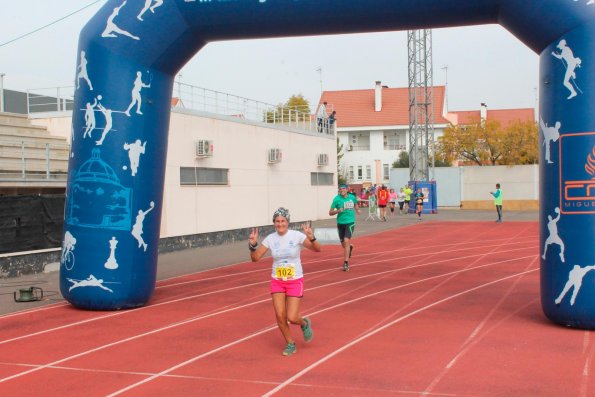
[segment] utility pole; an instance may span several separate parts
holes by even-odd
[[[322,69],[323,68],[319,67],[315,70],[319,73],[320,89],[322,95],[323,90],[322,75]]]
[[[430,167],[433,180],[434,176],[434,128],[433,105],[433,79],[431,30],[418,30],[408,31],[408,78],[409,100],[409,162],[410,180],[425,181],[430,180]]]
[[[445,71],[445,105],[447,110],[449,109],[448,106],[448,65],[445,65],[440,69]]]

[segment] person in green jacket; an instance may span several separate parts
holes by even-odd
[[[492,192],[489,193],[492,194],[494,198],[494,203],[496,207],[498,218],[495,222],[500,223],[502,222],[502,210],[503,200],[502,191],[498,182],[496,185],[496,191]]]

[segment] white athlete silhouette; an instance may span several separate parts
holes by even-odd
[[[93,87],[88,75],[87,68],[88,61],[87,60],[85,51],[81,51],[80,56],[80,63],[78,67],[79,71],[78,75],[77,76],[77,89],[81,88],[80,87],[80,80],[81,78],[85,80],[89,86],[90,90],[93,91]]]
[[[148,246],[145,242],[142,237],[143,231],[143,224],[145,217],[148,213],[154,209],[155,204],[152,200],[150,203],[150,208],[146,211],[139,210],[136,219],[135,223],[133,226],[131,233],[135,238],[138,242],[138,247],[143,246],[145,252]]]
[[[584,276],[590,271],[595,269],[595,265],[587,266],[582,268],[578,265],[574,265],[573,269],[569,273],[568,280],[559,296],[555,299],[555,303],[559,305],[564,297],[569,291],[570,289],[574,287],[570,302],[571,305],[574,305],[577,295],[581,287]]]
[[[543,118],[542,120],[540,116],[540,127],[543,133],[544,139],[543,143],[545,146],[545,160],[550,164],[554,163],[550,159],[550,142],[556,142],[560,135],[559,130],[562,124],[557,120],[554,127],[548,127],[548,124],[543,122]]]
[[[87,279],[83,280],[76,280],[68,278],[66,279],[74,285],[70,286],[69,291],[79,287],[98,287],[113,293],[113,291],[107,287],[103,286],[103,279],[99,279],[95,278],[92,274]]]
[[[134,82],[134,85],[131,94],[132,99],[130,104],[127,109],[124,113],[128,116],[130,116],[130,111],[136,104],[137,108],[136,113],[142,115],[141,109],[142,101],[141,95],[140,95],[142,88],[150,88],[151,84],[144,84],[142,80],[142,72],[137,71],[137,76]]]
[[[553,210],[558,214],[556,218],[552,218],[552,216],[548,214],[548,222],[547,226],[549,233],[549,235],[545,241],[544,250],[542,257],[545,261],[548,246],[552,244],[556,244],[560,246],[560,251],[559,255],[562,262],[565,262],[564,255],[564,243],[558,234],[557,223],[560,219],[560,210],[558,206]]]
[[[140,158],[140,155],[145,153],[146,141],[141,144],[140,139],[138,139],[133,143],[129,144],[124,142],[123,148],[128,151],[129,161],[130,159],[131,175],[135,176],[137,172]]]
[[[98,100],[102,99],[101,94],[96,98],[94,98],[94,103],[92,104],[88,102],[86,104],[84,119],[85,119],[85,129],[83,137],[84,138],[88,137],[91,138],[91,133],[93,129],[95,129],[96,124],[95,113],[95,108],[98,104]]]
[[[67,270],[71,270],[74,265],[74,255],[72,251],[74,251],[77,239],[67,230],[64,235],[64,238],[62,247],[61,260]]]
[[[160,6],[163,5],[163,0],[145,0],[145,4],[143,9],[141,11],[137,17],[138,20],[143,21],[142,17],[146,11],[150,10],[152,14],[153,12],[154,14],[154,10]],[[152,5],[153,1],[156,3]]]
[[[571,49],[567,45],[567,41],[563,39],[558,43],[557,47],[560,51],[560,53],[554,52],[550,53],[555,57],[560,59],[566,68],[566,72],[564,78],[563,85],[570,91],[570,95],[566,99],[571,99],[577,95],[575,88],[581,93],[582,92],[576,83],[576,76],[575,69],[580,67],[581,63],[581,59],[577,57],[575,58],[573,53]]]
[[[96,145],[102,145],[103,142],[106,136],[110,131],[111,130],[113,125],[112,114],[112,110],[110,109],[105,108],[101,103],[98,103],[97,107],[105,117],[105,125],[103,129],[102,134],[99,140],[97,142],[96,140]]]
[[[106,27],[101,36],[105,38],[114,38],[119,36],[117,35],[124,35],[129,37],[135,40],[140,40],[140,38],[118,27],[114,22],[114,20],[119,13],[121,8],[125,5],[127,1],[124,1],[119,7],[115,7],[112,13],[108,18],[106,23]]]
[[[109,240],[110,249],[110,253],[109,257],[104,265],[106,269],[117,269],[119,266],[115,257],[115,253],[118,242],[118,241],[113,235],[110,241]]]

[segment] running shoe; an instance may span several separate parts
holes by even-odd
[[[288,343],[282,353],[283,356],[289,356],[293,354],[297,351],[295,344],[296,343]]]
[[[343,267],[343,271],[345,271],[345,272],[349,271],[349,267],[348,262],[344,262]]]
[[[351,258],[354,247],[351,243],[350,245],[349,256],[349,258]]]
[[[303,319],[306,324],[305,326],[301,326],[301,329],[303,333],[304,340],[306,343],[310,342],[313,338],[313,331],[311,327],[311,322],[309,318],[308,317],[304,317]]]

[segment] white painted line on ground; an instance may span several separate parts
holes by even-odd
[[[528,271],[514,274],[503,278],[492,281],[447,297],[425,306],[396,319],[387,324],[352,341],[328,355],[315,362],[280,384],[276,387],[263,395],[263,397],[271,396],[281,390],[313,369],[351,347],[393,325],[433,307],[466,294],[506,280],[539,270],[540,269],[533,269]]]

